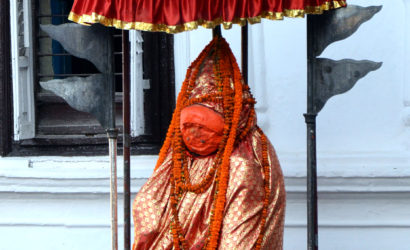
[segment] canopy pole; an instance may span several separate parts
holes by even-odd
[[[317,199],[317,178],[316,145],[316,114],[307,112],[309,113],[304,114],[307,128],[307,205],[308,245],[308,250],[318,250],[318,222]]]
[[[314,66],[315,54],[314,56],[313,39],[316,39],[313,35],[313,24],[311,15],[307,15],[307,63],[308,67],[307,72],[307,113],[304,115],[307,128],[307,232],[308,230],[307,237],[308,250],[318,250],[318,220],[317,197],[317,174],[316,131],[316,119],[317,113],[314,107],[314,101],[316,98],[314,93],[316,93],[315,89]]]
[[[248,85],[248,24],[246,23],[245,25],[241,27],[241,67],[243,80],[246,85]]]
[[[118,130],[116,127],[115,116],[115,78],[114,74],[115,70],[115,58],[112,53],[109,57],[109,67],[107,76],[109,80],[110,86],[110,91],[111,110],[109,110],[109,115],[110,119],[107,125],[107,134],[109,146],[110,170],[110,189],[111,231],[111,236],[112,250],[118,250],[118,197],[117,174],[117,152],[118,134]],[[112,49],[110,53],[113,51],[114,45],[113,36],[113,32],[111,29],[111,37],[109,42],[109,46]]]
[[[122,61],[122,65],[123,77],[122,81],[123,93],[123,149],[124,183],[124,250],[130,250],[131,228],[131,221],[130,216],[131,210],[130,195],[131,197],[130,188],[130,144],[131,139],[130,132],[130,61],[129,38],[129,31],[123,30],[122,33],[122,50],[123,54]]]
[[[222,26],[218,25],[216,26],[212,29],[213,37],[220,36],[218,37],[222,37],[221,28],[221,27]]]
[[[117,210],[118,206],[117,202],[118,198],[117,193],[117,146],[118,130],[114,128],[115,129],[108,129],[107,134],[109,141],[110,168],[111,172],[110,179],[110,193],[111,215],[111,226],[112,246],[112,250],[118,250],[118,214]]]

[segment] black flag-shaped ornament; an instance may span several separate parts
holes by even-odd
[[[56,79],[39,83],[43,88],[51,91],[65,100],[74,109],[92,114],[99,121],[103,128],[110,129],[115,127],[113,100],[115,94],[113,80],[112,53],[113,49],[111,32],[106,27],[99,25],[86,26],[72,23],[67,24],[55,25],[41,25],[41,29],[47,33],[51,38],[59,42],[64,48],[68,52],[73,55],[87,60],[93,63],[101,73],[92,75],[88,77],[69,77],[62,79]]]

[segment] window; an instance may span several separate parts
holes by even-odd
[[[19,0],[10,2],[13,78],[13,91],[14,137],[11,155],[59,155],[63,154],[72,155],[94,155],[107,153],[106,137],[105,132],[94,117],[89,114],[72,109],[63,99],[41,88],[39,82],[54,79],[62,79],[72,76],[83,77],[98,72],[94,65],[88,61],[70,55],[57,41],[53,40],[39,28],[39,24],[52,24],[57,25],[68,22],[67,17],[71,7],[73,0]],[[158,152],[161,142],[165,135],[175,103],[173,57],[173,36],[159,33],[148,33],[133,31],[130,34],[131,56],[131,110],[132,136],[132,153],[137,154]],[[121,133],[122,119],[122,76],[121,67],[122,63],[121,30],[115,30],[113,36],[114,41],[116,104],[116,121]],[[120,146],[123,138],[119,138]]]

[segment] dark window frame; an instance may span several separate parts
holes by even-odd
[[[37,137],[33,139],[18,141],[13,141],[12,100],[12,93],[10,45],[10,34],[8,30],[10,25],[8,1],[2,1],[0,13],[2,40],[0,46],[0,55],[4,55],[0,59],[4,61],[1,65],[5,65],[0,70],[0,152],[2,156],[27,156],[44,155],[77,156],[106,155],[108,151],[107,139],[104,135],[97,138],[84,138],[80,139],[59,137],[57,138],[43,137],[45,138]],[[140,136],[132,139],[131,153],[135,155],[146,154],[157,154],[166,134],[175,104],[174,62],[173,41],[173,36],[162,33],[157,33],[143,32],[144,43],[143,44],[143,53],[144,78],[150,79],[151,90],[151,96],[146,97],[155,97],[158,101],[151,104],[152,116],[157,122],[150,128],[154,136]],[[120,134],[119,141],[119,152],[121,155],[122,147],[122,137]],[[36,34],[36,30],[32,33]]]
[[[10,12],[9,1],[0,1],[0,39],[1,37],[0,46],[0,156],[4,156],[12,151],[12,102],[11,59],[11,48],[10,25]]]

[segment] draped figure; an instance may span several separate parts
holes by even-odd
[[[216,36],[189,68],[178,99],[171,123],[154,172],[136,196],[133,205],[133,214],[135,229],[133,249],[282,249],[285,203],[285,193],[283,176],[275,150],[263,132],[257,125],[254,107],[255,101],[248,86],[244,84],[236,61],[226,41],[222,38]]]

